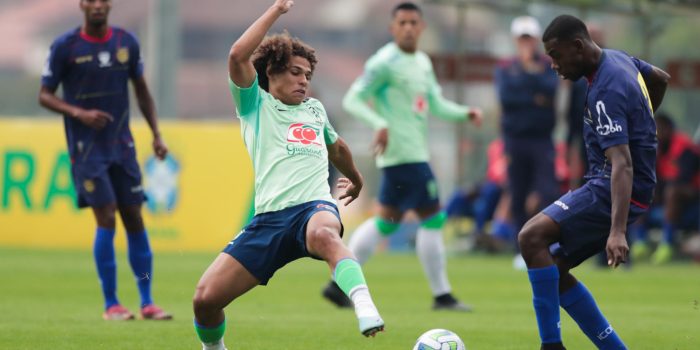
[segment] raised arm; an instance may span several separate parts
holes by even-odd
[[[250,59],[255,50],[262,41],[268,31],[274,23],[280,16],[288,11],[295,3],[291,0],[276,0],[273,5],[254,22],[232,46],[229,53],[228,63],[230,79],[238,86],[243,87],[248,87],[253,83],[256,74],[255,69]]]
[[[363,178],[354,163],[351,152],[348,146],[342,138],[338,138],[336,142],[327,146],[328,152],[328,159],[346,178],[340,178],[337,187],[343,189],[344,193],[339,196],[339,201],[349,197],[349,200],[345,202],[345,206],[349,204],[357,198],[363,185]]]
[[[632,191],[633,175],[633,165],[629,148],[627,144],[621,144],[607,148],[605,151],[605,157],[610,161],[612,166],[611,179],[611,196],[612,200],[611,213],[611,227],[606,249],[608,257],[608,264],[613,267],[617,267],[621,263],[625,262],[629,248],[625,238],[627,227],[628,215]]]

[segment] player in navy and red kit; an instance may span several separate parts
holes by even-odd
[[[133,140],[129,127],[128,81],[132,80],[139,106],[153,133],[153,147],[157,157],[163,159],[168,151],[160,136],[153,100],[144,79],[139,46],[136,37],[122,29],[109,26],[107,20],[111,4],[110,0],[80,0],[80,7],[84,14],[84,24],[58,37],[51,46],[49,58],[43,73],[39,103],[50,110],[63,114],[67,144],[72,163],[72,173],[80,207],[91,207],[97,222],[96,236],[94,243],[94,256],[105,300],[104,318],[108,320],[125,320],[134,318],[133,314],[120,304],[116,295],[116,264],[114,253],[115,214],[118,209],[127,233],[129,261],[136,278],[141,300],[141,316],[146,319],[172,319],[170,315],[154,304],[151,297],[152,255],[141,214],[141,205],[145,198]],[[55,93],[60,84],[64,95],[59,98]]]
[[[559,306],[563,307],[598,349],[626,349],[625,345],[598,308],[590,292],[568,271],[591,256],[603,250],[607,252],[609,266],[615,267],[627,260],[628,247],[626,237],[628,225],[645,212],[651,202],[656,181],[655,166],[657,141],[653,110],[659,107],[664,95],[669,77],[667,73],[620,51],[601,49],[592,41],[584,23],[574,16],[565,15],[555,18],[545,31],[542,39],[547,53],[553,60],[552,67],[563,78],[575,81],[584,76],[589,80],[584,117],[584,138],[589,166],[585,185],[563,196],[530,220],[519,233],[519,242],[533,291],[533,301],[543,349],[564,349],[561,338]]]

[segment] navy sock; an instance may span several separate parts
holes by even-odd
[[[591,294],[583,284],[579,282],[576,286],[562,294],[560,298],[561,305],[576,322],[580,328],[596,346],[599,349],[626,349],[624,344],[612,327],[602,314],[595,302]]]
[[[141,307],[148,305],[153,303],[151,296],[152,264],[152,253],[150,248],[147,233],[145,231],[136,233],[127,233],[128,247],[128,251],[129,261],[136,279],[141,301]]]
[[[113,238],[116,230],[99,227],[96,230],[96,234],[93,247],[93,254],[97,269],[98,276],[100,280],[102,291],[105,301],[105,309],[115,305],[119,304],[116,294],[116,265]]]
[[[675,225],[674,224],[665,222],[663,225],[663,241],[661,242],[668,244],[672,244],[674,241],[674,236],[676,229]]]
[[[542,268],[528,269],[528,276],[532,287],[533,295],[533,303],[536,315],[541,341],[543,344],[550,343],[557,343],[561,342],[560,320],[558,287],[559,281],[559,272],[555,265]]]

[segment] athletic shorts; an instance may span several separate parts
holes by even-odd
[[[255,215],[251,221],[227,246],[223,251],[236,259],[254,276],[259,280],[261,285],[266,285],[276,271],[294,260],[305,257],[318,258],[309,254],[306,248],[306,231],[307,223],[314,214],[321,211],[327,211],[332,213],[340,220],[338,209],[334,204],[324,201],[312,201],[276,211]],[[341,223],[341,238],[343,232]]]
[[[72,167],[73,182],[76,190],[79,208],[92,207],[102,207],[114,203],[123,206],[142,204],[146,198],[143,190],[141,174],[138,163],[135,157],[130,157],[116,162],[96,162],[74,163]]]
[[[592,180],[581,187],[564,195],[558,200],[543,210],[543,213],[559,224],[560,228],[561,239],[558,243],[559,247],[552,252],[556,255],[560,255],[573,266],[577,266],[588,258],[600,252],[605,250],[611,227],[611,198],[609,182]],[[642,207],[638,204],[630,203],[627,226],[631,224],[646,212],[649,207]]]
[[[380,184],[379,201],[382,205],[390,206],[398,209],[402,211],[434,207],[439,205],[438,190],[436,181],[432,171],[428,163],[420,162],[386,167],[382,169],[382,175]]]

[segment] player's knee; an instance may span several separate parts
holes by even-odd
[[[339,233],[334,228],[323,226],[309,231],[308,236],[309,245],[310,245],[313,251],[320,252],[326,251],[339,244],[342,244]]]
[[[96,213],[96,217],[97,223],[99,227],[108,228],[114,228],[116,225],[116,216],[114,210],[103,210]]]
[[[193,298],[193,309],[196,316],[200,317],[212,312],[218,310],[218,304],[215,296],[211,288],[209,288],[204,284],[201,283],[197,285],[194,297]]]
[[[384,219],[378,216],[375,219],[375,223],[378,230],[383,236],[388,236],[392,234],[398,230],[400,225],[399,223]]]
[[[518,243],[522,252],[527,252],[544,247],[547,247],[545,236],[545,232],[541,226],[531,220],[521,230],[518,235]]]

